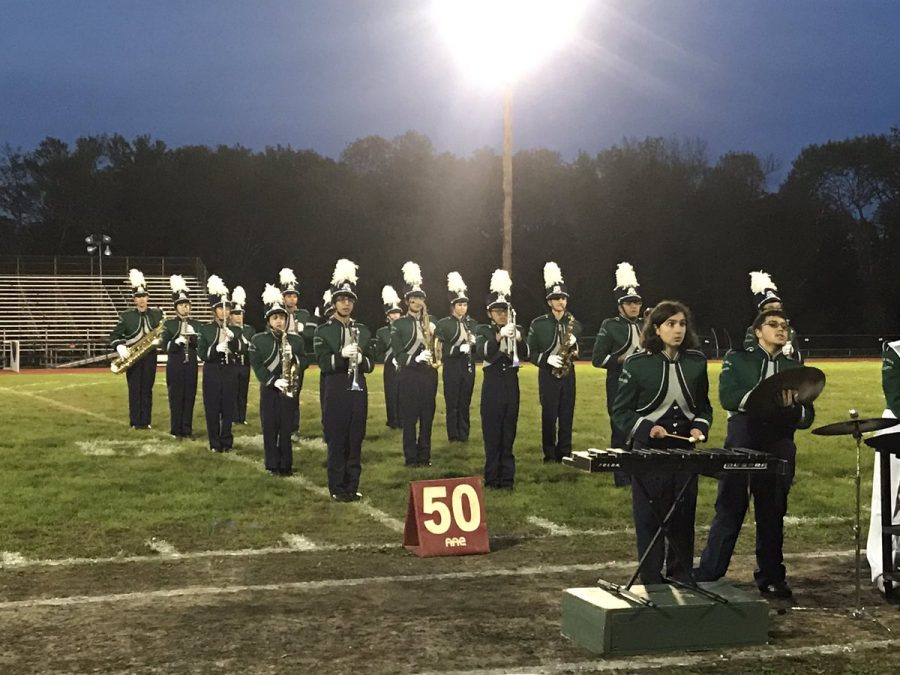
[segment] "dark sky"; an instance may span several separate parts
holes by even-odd
[[[312,149],[335,158],[352,140],[376,133],[389,138],[412,128],[428,135],[437,148],[465,156],[481,146],[501,147],[502,96],[466,78],[429,21],[428,0],[107,0],[0,0],[0,142],[30,150],[46,135],[72,141],[80,135],[119,132],[130,138],[145,133],[171,144],[240,144],[255,149],[278,144]],[[580,149],[594,153],[629,136],[699,137],[708,142],[710,157],[732,149],[774,155],[787,166],[804,145],[866,133],[881,133],[900,122],[900,2],[889,0],[595,0],[582,23],[577,41],[516,84],[514,110],[515,148],[547,147],[571,159]]]

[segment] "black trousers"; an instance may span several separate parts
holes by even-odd
[[[556,378],[550,368],[540,367],[539,372],[539,396],[542,412],[542,444],[544,460],[560,462],[563,457],[572,453],[572,432],[576,391],[576,380],[574,366],[564,378]]]
[[[386,413],[386,425],[391,428],[397,429],[402,427],[400,411],[399,378],[398,370],[392,358],[384,364],[383,373],[383,382]]]
[[[400,410],[403,429],[403,448],[406,465],[426,463],[431,460],[431,437],[438,381],[436,369],[426,364],[417,364],[403,367],[399,371],[399,382]]]
[[[264,461],[266,470],[282,473],[290,472],[292,468],[292,455],[291,426],[293,419],[294,401],[288,397],[282,396],[278,390],[269,386],[260,386],[260,418],[264,441]]]
[[[157,352],[153,350],[136,362],[126,373],[129,397],[129,418],[131,427],[144,427],[151,425],[152,409],[152,392],[156,374],[156,362]]]
[[[328,453],[327,466],[329,489],[332,495],[347,494],[352,495],[358,491],[361,470],[361,455],[362,443],[366,432],[368,391],[364,374],[360,371],[357,381],[364,391],[348,391],[350,380],[345,372],[323,375],[325,394],[324,420],[327,438]]]
[[[206,362],[203,367],[203,381],[202,388],[207,430],[210,448],[219,451],[231,450],[233,444],[232,425],[236,406],[237,388],[237,366]]]
[[[796,455],[792,429],[751,422],[745,414],[738,414],[729,419],[728,430],[725,447],[739,447],[762,450],[788,461],[788,473],[782,476],[773,474],[747,475],[728,475],[720,478],[714,516],[706,545],[702,553],[697,575],[698,580],[717,580],[726,574],[752,495],[756,521],[756,558],[757,568],[754,574],[755,582],[761,587],[784,580],[786,573],[783,557],[784,517],[787,511],[788,496],[793,478]]]
[[[168,394],[170,414],[170,433],[177,437],[190,437],[192,433],[192,422],[198,382],[198,365],[194,355],[189,353],[187,363],[183,353],[170,353],[166,367],[166,379]]]
[[[486,487],[513,487],[516,467],[513,446],[516,438],[520,395],[517,369],[499,364],[483,369],[483,378],[480,409],[481,413],[485,455],[484,477]]]
[[[632,482],[633,515],[635,523],[638,557],[647,556],[640,573],[640,579],[643,584],[663,584],[663,566],[667,576],[682,581],[690,581],[693,561],[695,516],[698,485],[696,474],[679,472],[667,473],[648,473],[634,476]],[[665,536],[659,538],[650,550],[650,543],[685,482],[687,486],[669,522]],[[653,439],[649,445],[653,448],[692,447],[689,443],[663,439]]]
[[[613,422],[612,411],[618,388],[618,380],[622,372],[621,367],[607,369],[606,378],[606,390],[607,408],[610,424],[611,433],[610,442],[610,447],[615,448],[625,448],[627,444],[627,431],[619,430]],[[623,472],[614,472],[613,477],[615,486],[627,486],[630,482],[630,477]]]
[[[327,431],[325,425],[325,401],[326,397],[325,380],[325,375],[320,372],[319,390],[320,412],[320,420],[322,428],[322,437],[327,445]]]
[[[249,364],[246,365],[240,364],[236,365],[238,376],[238,384],[236,404],[236,410],[234,420],[237,423],[245,423],[246,419],[250,376],[250,368]]]
[[[471,360],[467,357],[454,357],[445,359],[443,363],[443,382],[446,412],[446,421],[448,440],[453,441],[468,441],[470,429],[470,409],[475,380],[474,366]]]

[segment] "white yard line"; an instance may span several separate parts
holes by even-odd
[[[320,547],[313,541],[301,535],[287,533],[283,533],[282,538],[292,550],[301,551],[307,551],[320,550]]]
[[[506,675],[526,673],[537,675],[552,675],[558,673],[583,672],[595,672],[655,670],[708,665],[720,665],[736,662],[768,661],[784,658],[797,658],[820,655],[844,655],[861,652],[900,648],[900,639],[887,639],[779,648],[768,646],[751,647],[732,651],[717,649],[698,654],[686,654],[670,656],[630,656],[626,658],[610,658],[602,660],[600,656],[591,661],[546,663],[539,665],[521,665],[509,668],[456,671],[431,671],[432,675]]]
[[[174,557],[178,555],[178,553],[174,546],[164,540],[153,537],[146,542],[146,544],[151,550],[168,557]]]
[[[621,528],[602,530],[573,528],[536,516],[527,516],[527,522],[542,529],[552,536],[614,536],[634,533],[634,528]],[[786,516],[784,522],[786,526],[804,526],[840,523],[848,523],[852,521],[850,517],[830,516],[815,517],[799,516]],[[706,532],[711,528],[707,525],[695,527],[697,532]],[[749,521],[746,526],[751,527],[755,526],[755,522]]]
[[[97,381],[95,382],[86,382],[66,385],[44,389],[38,389],[30,391],[29,393],[36,394],[41,394],[77,388],[96,386],[102,383]]]
[[[115,419],[86,409],[73,406],[33,393],[5,387],[0,387],[0,392],[12,394],[13,396],[25,397],[42,402],[49,405],[66,411],[88,416],[107,422],[118,425],[127,425],[127,422],[119,419]]]
[[[344,588],[376,584],[410,583],[502,577],[521,577],[560,574],[576,572],[598,572],[610,569],[631,570],[636,563],[629,560],[586,564],[546,565],[510,568],[499,568],[462,572],[368,577],[251,585],[217,586],[193,586],[181,588],[102,595],[91,595],[45,598],[0,602],[0,611],[39,607],[56,607],[125,602],[144,602],[177,597],[204,597],[239,594],[247,592],[286,591],[302,592],[333,588]],[[824,551],[820,552],[785,555],[788,560],[849,557],[854,551]],[[751,556],[739,556],[749,560]]]

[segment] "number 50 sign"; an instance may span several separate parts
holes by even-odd
[[[404,534],[404,546],[419,556],[463,555],[490,552],[483,500],[482,484],[480,477],[465,477],[461,478],[411,482]]]

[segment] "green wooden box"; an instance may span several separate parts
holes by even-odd
[[[722,647],[766,643],[768,635],[768,603],[761,598],[737,589],[722,581],[700,583],[701,587],[726,598],[727,604],[716,601],[696,592],[670,585],[632,586],[631,592],[656,604],[655,608],[644,606],[597,587],[567,589],[563,592],[561,629],[562,635],[598,654],[632,654],[663,650],[692,649],[710,649]]]

